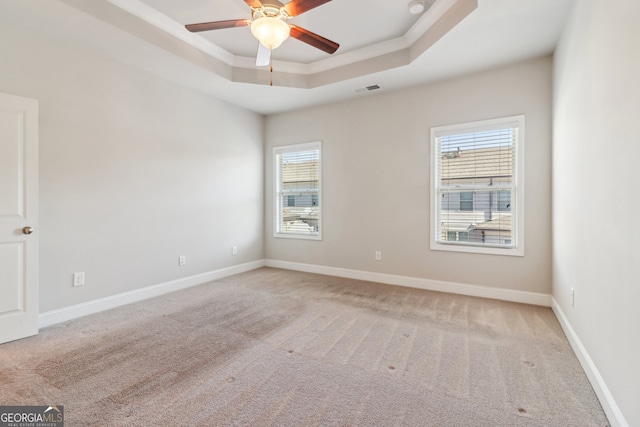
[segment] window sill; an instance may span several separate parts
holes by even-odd
[[[508,256],[524,256],[524,249],[516,247],[512,248],[490,247],[485,247],[472,245],[456,244],[447,244],[431,241],[430,250],[480,254]]]
[[[302,240],[322,240],[322,238],[321,234],[312,235],[300,234],[277,233],[276,233],[274,233],[273,236],[275,238],[295,239]]]

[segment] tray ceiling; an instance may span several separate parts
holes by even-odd
[[[219,20],[250,18],[250,8],[241,0],[48,0],[46,2],[18,1],[0,3],[0,23],[15,25],[104,54],[164,78],[261,114],[272,114],[309,106],[359,97],[466,74],[553,53],[574,0],[436,0],[422,15],[410,15],[408,8],[409,0],[380,1],[333,0],[294,18],[290,22],[340,43],[340,49],[332,56],[291,38],[273,52],[274,73],[255,66],[256,41],[248,28],[234,28],[193,34],[184,29],[184,24]],[[360,89],[375,85],[381,89],[371,92]]]

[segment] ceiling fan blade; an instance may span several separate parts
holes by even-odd
[[[290,25],[290,36],[299,40],[323,51],[329,54],[333,54],[339,47],[339,44],[325,38],[303,28],[294,25]]]
[[[292,0],[284,6],[285,10],[289,15],[293,17],[301,14],[307,11],[322,5],[332,0]]]
[[[250,25],[251,21],[247,19],[238,19],[236,20],[230,20],[210,22],[193,24],[185,25],[186,29],[192,32],[197,32],[213,30],[229,28],[237,27],[241,27]]]
[[[262,2],[259,0],[244,0],[246,4],[253,8],[259,8],[262,6]]]
[[[271,58],[271,50],[262,45],[262,43],[258,43],[258,49],[256,59],[256,66],[266,66],[270,64]]]

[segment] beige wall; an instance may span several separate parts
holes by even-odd
[[[265,174],[265,252],[268,259],[303,263],[542,293],[551,293],[550,244],[550,164],[552,69],[551,57],[531,61],[473,75],[390,93],[370,94],[356,100],[270,116],[266,118]],[[525,257],[478,255],[429,250],[429,132],[431,127],[515,115],[526,115],[526,236]],[[315,140],[323,141],[323,241],[304,241],[272,237],[273,217],[272,174],[272,147]],[[375,250],[382,250],[383,261],[374,261]]]
[[[553,174],[553,294],[602,377],[628,424],[634,426],[640,425],[640,342],[639,338],[640,316],[640,283],[637,270],[640,263],[640,230],[638,224],[640,208],[638,167],[637,160],[640,156],[640,144],[638,140],[638,121],[640,113],[640,27],[637,22],[640,15],[640,3],[636,0],[579,0],[555,56]],[[571,307],[570,288],[575,288],[575,305]]]
[[[40,308],[42,312],[259,259],[263,257],[263,174],[262,117],[168,82],[33,29],[23,30],[3,23],[0,27],[0,92],[38,99],[40,107],[40,266]],[[86,286],[72,288],[72,274],[79,271],[86,272]],[[178,267],[178,255],[186,255],[187,265]],[[239,255],[231,257],[231,245],[238,245]]]

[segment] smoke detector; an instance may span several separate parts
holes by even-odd
[[[414,0],[409,3],[409,12],[414,15],[421,14],[425,9],[425,2],[421,0]]]

